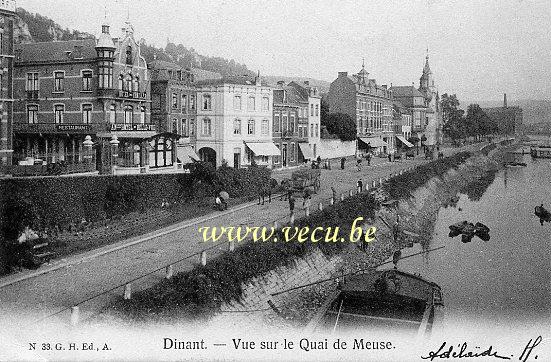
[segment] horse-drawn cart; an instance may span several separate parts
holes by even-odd
[[[315,194],[320,190],[321,184],[321,169],[301,169],[293,172],[289,181],[287,179],[288,191],[294,193],[304,193],[308,189],[313,190]]]

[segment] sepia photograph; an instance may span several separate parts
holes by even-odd
[[[551,361],[551,1],[545,0],[0,0],[0,361],[516,361]]]

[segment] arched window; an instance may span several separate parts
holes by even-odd
[[[132,46],[128,45],[126,51],[126,64],[133,64],[132,47]]]
[[[124,123],[127,124],[132,124],[133,122],[133,108],[131,105],[127,105],[124,109]]]
[[[140,79],[138,75],[136,75],[136,77],[134,79],[134,84],[133,91],[135,92],[139,92],[140,90],[139,85],[140,87]]]
[[[126,78],[126,91],[132,92],[133,82],[133,78],[131,74],[128,74]]]
[[[122,74],[120,74],[118,80],[118,88],[121,90],[125,89],[124,88],[124,78]]]

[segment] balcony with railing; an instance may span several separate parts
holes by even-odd
[[[132,99],[138,99],[142,100],[147,98],[147,92],[132,91],[122,90],[118,90],[118,96],[119,98]]]

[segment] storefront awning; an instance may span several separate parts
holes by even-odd
[[[191,146],[179,146],[177,149],[177,155],[178,161],[182,163],[183,164],[188,164],[193,162],[194,161],[199,161],[200,159]]]
[[[304,159],[312,160],[314,159],[314,155],[308,143],[299,143],[299,147],[301,152],[302,152]]]
[[[246,144],[256,156],[278,156],[280,155],[280,151],[274,143],[270,142],[245,142]]]
[[[379,138],[375,137],[370,137],[372,138],[360,138],[361,141],[369,145],[370,147],[375,148],[388,146],[388,144],[386,142]]]
[[[414,145],[407,141],[404,137],[400,135],[396,135],[397,138],[407,147],[414,147]]]

